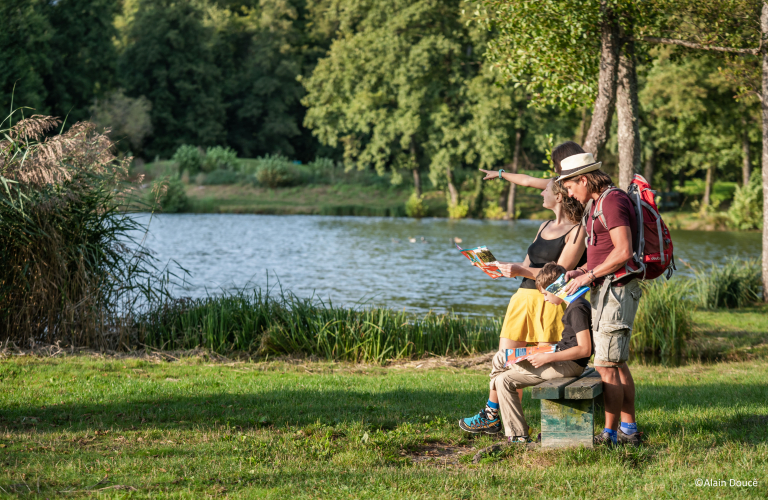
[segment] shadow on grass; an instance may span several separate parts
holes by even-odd
[[[3,409],[0,413],[0,427],[16,430],[35,428],[38,433],[60,432],[63,428],[73,431],[95,429],[190,429],[213,428],[223,425],[244,428],[302,426],[318,423],[328,425],[361,423],[371,429],[391,430],[405,422],[418,423],[450,423],[461,417],[471,416],[479,407],[478,393],[474,391],[434,391],[402,389],[375,394],[356,391],[287,388],[243,395],[226,393],[202,395],[132,399],[104,404],[87,403],[55,405],[44,407],[23,406]],[[724,383],[681,386],[639,386],[637,406],[639,422],[648,434],[672,434],[683,432],[688,435],[706,435],[745,442],[768,442],[768,411],[748,411],[749,406],[764,406],[768,398],[768,386],[756,383],[738,384]],[[530,400],[526,390],[524,409],[531,425],[538,427],[540,415],[538,401]]]

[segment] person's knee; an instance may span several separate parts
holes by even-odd
[[[619,383],[620,379],[618,369],[613,367],[608,367],[596,366],[595,368],[600,375],[603,382],[612,383]]]

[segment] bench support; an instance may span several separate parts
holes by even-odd
[[[559,399],[555,400],[541,399],[541,414],[542,448],[556,448],[582,445],[589,448],[593,447],[594,423],[594,399],[573,400]]]

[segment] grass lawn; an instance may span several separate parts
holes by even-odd
[[[285,498],[481,498],[518,497],[659,498],[723,497],[766,498],[768,491],[768,363],[763,359],[681,367],[636,366],[638,418],[648,443],[640,448],[543,450],[510,449],[473,466],[470,460],[476,449],[493,443],[491,437],[470,438],[457,428],[456,419],[475,413],[485,401],[488,380],[485,368],[420,368],[418,363],[389,367],[320,363],[210,363],[199,357],[172,362],[130,358],[106,359],[87,355],[58,358],[11,357],[0,362],[0,496],[79,497],[91,496],[197,498],[211,496]],[[758,481],[757,487],[695,486],[696,479]],[[530,425],[538,432],[539,408],[526,392],[524,404]]]
[[[724,309],[711,311],[705,310],[697,310],[693,312],[694,329],[700,354],[703,358],[740,359],[755,355],[760,355],[768,353],[768,305],[763,304],[754,306],[728,310]]]

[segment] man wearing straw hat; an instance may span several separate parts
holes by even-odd
[[[637,226],[637,219],[632,201],[625,192],[614,187],[611,178],[600,169],[602,162],[596,162],[589,152],[568,157],[561,161],[561,173],[556,180],[561,182],[571,197],[586,205],[584,220],[587,237],[587,266],[568,272],[567,278],[573,278],[566,288],[569,294],[579,287],[587,285],[591,287],[590,295],[595,354],[595,366],[603,382],[605,413],[605,430],[595,438],[596,443],[612,446],[619,442],[639,444],[640,439],[635,418],[635,385],[627,363],[629,352],[629,343],[635,316],[642,292],[633,273],[629,272],[617,279],[616,274],[632,268]]]

